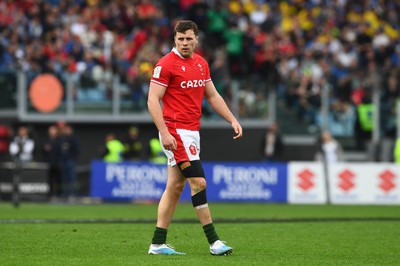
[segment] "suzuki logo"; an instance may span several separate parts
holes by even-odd
[[[380,182],[379,186],[383,191],[388,192],[396,187],[395,183],[394,182],[395,176],[396,178],[395,174],[388,170],[386,170],[380,174],[379,177],[381,182]]]
[[[354,182],[353,181],[355,177],[355,176],[352,172],[348,170],[344,170],[344,171],[340,173],[338,177],[339,177],[340,180],[338,185],[342,190],[346,192],[354,188],[355,186]]]
[[[315,176],[314,173],[307,169],[305,169],[298,174],[298,176],[300,180],[298,184],[297,184],[299,188],[305,191],[307,191],[313,187],[314,187],[314,184],[312,180]]]

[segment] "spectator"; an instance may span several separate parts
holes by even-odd
[[[395,143],[394,152],[393,151],[394,159],[395,163],[399,165],[400,165],[400,137],[398,137]]]
[[[144,153],[143,149],[144,149],[142,141],[139,138],[140,131],[138,127],[133,126],[129,128],[128,136],[123,143],[124,147],[124,152],[123,156],[125,160],[136,161],[145,159],[144,158]]]
[[[208,40],[211,47],[217,48],[221,46],[225,43],[224,36],[224,32],[227,27],[227,22],[229,13],[228,12],[225,1],[220,0],[216,0],[214,3],[213,8],[209,8],[206,13],[206,16],[208,20],[207,26],[206,30],[210,37]]]
[[[5,161],[8,156],[9,152],[10,136],[10,128],[6,125],[0,125],[0,161]]]
[[[72,199],[77,195],[77,191],[78,185],[76,171],[76,161],[80,152],[78,140],[74,133],[71,125],[66,124],[61,127],[60,144],[60,167],[62,175],[62,196],[67,197]]]
[[[60,166],[60,146],[59,131],[56,125],[51,125],[48,129],[48,137],[42,148],[42,152],[45,162],[48,163],[47,177],[49,186],[49,197],[60,197],[62,192],[62,184]]]
[[[156,138],[152,138],[149,142],[150,152],[150,156],[149,158],[150,162],[157,164],[166,164],[167,162],[167,157],[166,157],[161,144],[158,138],[154,137]]]
[[[116,138],[114,133],[108,133],[105,139],[105,144],[101,151],[101,155],[103,159],[105,162],[114,163],[123,161],[124,145]]]
[[[356,140],[357,148],[363,150],[365,149],[366,142],[371,139],[374,125],[373,118],[373,114],[374,106],[369,96],[364,96],[362,102],[357,107],[357,111],[355,127],[355,136]]]
[[[143,69],[152,69],[158,58],[171,50],[171,26],[179,16],[194,20],[199,25],[201,44],[201,55],[208,59],[212,65],[215,60],[217,68],[220,64],[230,67],[228,71],[224,70],[225,77],[216,77],[218,91],[227,97],[229,84],[224,82],[240,77],[246,84],[250,81],[263,91],[281,88],[281,93],[288,101],[287,106],[297,111],[300,117],[305,118],[307,123],[315,123],[315,114],[318,110],[318,102],[322,61],[330,71],[324,72],[332,86],[331,100],[350,102],[349,96],[358,82],[354,75],[369,77],[368,66],[372,64],[385,68],[391,60],[390,69],[398,72],[400,65],[399,33],[400,21],[396,15],[400,10],[400,1],[348,1],[202,1],[196,0],[174,1],[123,0],[117,1],[71,1],[66,4],[53,4],[60,1],[2,1],[0,13],[0,70],[21,69],[31,78],[42,72],[53,72],[65,83],[67,74],[71,74],[77,84],[95,80],[96,86],[90,86],[90,91],[78,86],[76,90],[77,100],[110,101],[110,78],[119,78],[125,91],[124,96],[130,95],[135,112],[144,111],[147,88],[149,77]],[[257,93],[256,103],[265,101],[265,97]],[[101,71],[107,71],[107,82],[102,78]],[[387,116],[394,117],[390,111]],[[361,92],[367,88],[360,87]]]
[[[329,131],[324,131],[321,135],[320,143],[319,144],[318,151],[315,156],[316,160],[321,161],[323,161],[327,163],[334,163],[338,162],[343,161],[343,149],[339,142],[335,139],[334,139]]]
[[[279,161],[282,160],[282,156],[284,147],[283,143],[282,138],[278,130],[278,124],[274,121],[268,128],[265,134],[262,139],[262,156],[263,160],[271,162],[275,161]]]
[[[31,162],[33,159],[33,155],[35,146],[35,142],[34,141],[29,135],[29,131],[27,127],[25,126],[19,126],[17,134],[14,138],[10,144],[9,149],[10,155],[11,155],[13,159],[18,160],[21,162]]]

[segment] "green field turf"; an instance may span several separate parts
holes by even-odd
[[[210,255],[205,237],[190,204],[179,204],[168,235],[168,242],[175,246],[177,250],[187,252],[186,256],[149,256],[147,252],[155,225],[156,204],[109,204],[87,205],[37,204],[24,203],[18,208],[14,208],[11,204],[1,203],[0,208],[0,265],[400,265],[400,206],[353,206],[319,205],[255,204],[210,204],[218,233],[222,239],[235,248],[232,256],[216,257]]]

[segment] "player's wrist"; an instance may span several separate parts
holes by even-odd
[[[164,128],[166,129],[159,130],[160,133],[162,137],[168,134],[169,134],[168,128]]]

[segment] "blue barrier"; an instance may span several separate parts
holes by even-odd
[[[216,201],[257,202],[287,202],[287,164],[279,163],[242,163],[220,162],[202,162],[207,180],[207,193],[208,201]],[[138,162],[106,163],[102,161],[93,161],[91,165],[91,184],[90,193],[92,197],[96,197],[108,200],[159,200],[165,188],[167,177],[167,167],[164,165],[159,165],[146,162]],[[189,186],[187,185],[181,197],[181,201],[190,201],[191,198]]]

